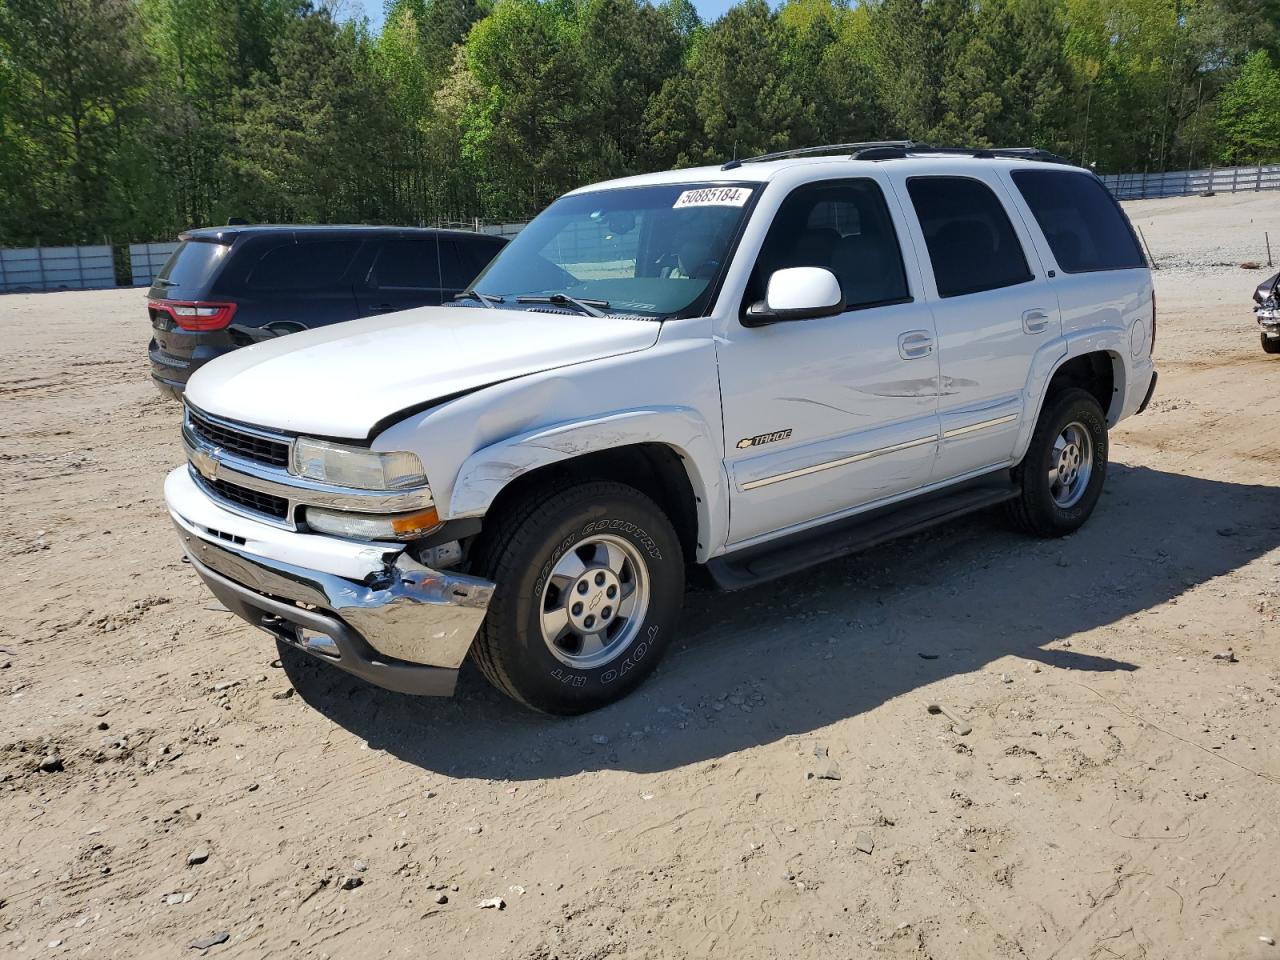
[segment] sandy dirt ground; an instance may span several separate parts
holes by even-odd
[[[221,611],[181,558],[160,497],[163,474],[180,460],[177,405],[158,397],[148,380],[143,293],[133,290],[5,296],[0,310],[0,957],[181,958],[214,934],[209,957],[301,957],[654,958],[1280,958],[1280,844],[1280,358],[1262,355],[1247,296],[1262,275],[1237,264],[1264,257],[1262,230],[1280,237],[1280,194],[1130,204],[1158,260],[1160,390],[1149,411],[1115,430],[1107,491],[1092,522],[1065,541],[1029,541],[983,515],[749,593],[690,595],[682,638],[649,683],[623,704],[573,721],[529,714],[500,697],[468,668],[454,700],[417,700],[383,692],[316,664],[279,663],[271,640]],[[965,716],[974,729],[963,738],[925,707],[935,700]]]

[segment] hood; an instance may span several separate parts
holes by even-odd
[[[1253,299],[1257,302],[1261,304],[1276,293],[1276,289],[1280,278],[1280,272],[1263,281],[1256,289],[1253,295]]]
[[[656,343],[661,324],[652,321],[517,310],[452,307],[425,307],[328,326],[276,338],[231,352],[201,367],[189,381],[185,396],[199,409],[233,420],[302,434],[364,439],[381,420],[444,397],[532,373],[644,349]]]

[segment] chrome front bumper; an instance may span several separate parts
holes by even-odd
[[[227,515],[195,490],[189,479],[175,471],[166,487],[171,516],[192,566],[222,603],[235,615],[312,655],[385,688],[411,694],[450,696],[458,671],[485,616],[494,588],[492,582],[462,574],[432,570],[413,561],[398,545],[387,545],[385,552],[314,535],[266,530],[269,539],[254,541],[249,521]],[[327,544],[357,552],[365,571],[358,579],[294,563],[306,541],[314,542],[317,562],[327,562],[317,548]],[[295,547],[290,560],[280,558],[285,546]],[[201,512],[198,519],[187,514]]]

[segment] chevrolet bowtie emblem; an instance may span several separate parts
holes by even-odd
[[[215,451],[211,453],[197,449],[192,452],[191,463],[195,468],[206,480],[213,481],[217,479],[218,463]]]

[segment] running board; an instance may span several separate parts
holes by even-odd
[[[952,487],[874,510],[713,559],[705,565],[717,586],[725,590],[734,590],[762,583],[867,549],[893,539],[916,533],[955,518],[1000,504],[1016,497],[1019,493],[1006,470]]]

